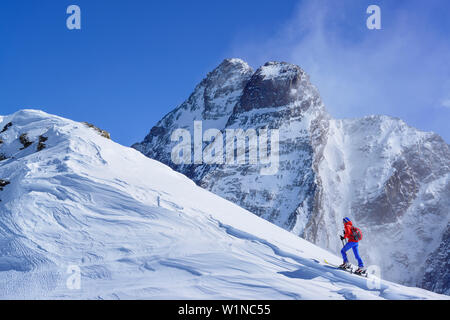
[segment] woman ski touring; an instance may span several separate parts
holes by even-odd
[[[344,236],[340,236],[341,240],[348,239],[348,242],[344,246],[341,251],[343,259],[343,263],[339,268],[346,269],[351,268],[346,252],[351,249],[352,249],[355,256],[358,262],[358,269],[354,272],[360,275],[365,274],[366,270],[364,268],[364,264],[359,254],[358,246],[358,242],[362,239],[362,234],[359,228],[354,227],[351,221],[348,217],[343,218],[344,229]]]

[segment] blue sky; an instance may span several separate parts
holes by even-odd
[[[0,4],[0,115],[9,114],[23,108],[34,108],[80,121],[88,121],[111,132],[113,139],[125,145],[140,141],[160,118],[186,99],[197,83],[226,57],[240,57],[255,68],[269,60],[281,60],[298,64],[310,74],[312,81],[318,88],[332,116],[350,118],[373,114],[385,114],[402,118],[408,123],[422,130],[435,131],[450,142],[450,0],[427,1],[413,0],[367,1],[363,0],[203,1],[175,1],[33,0],[4,0]],[[367,30],[366,25],[366,8],[371,4],[380,5],[382,14],[382,30]],[[66,9],[71,3],[81,7],[82,30],[71,31],[66,28]]]

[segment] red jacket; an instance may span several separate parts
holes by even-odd
[[[345,229],[344,232],[344,238],[348,239],[349,242],[358,242],[358,241],[354,239],[353,234],[351,230],[352,226],[352,223],[353,222],[349,221],[344,224]]]

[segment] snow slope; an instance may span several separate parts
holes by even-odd
[[[0,194],[0,299],[289,299],[448,299],[449,297],[416,288],[406,287],[382,280],[380,289],[369,289],[366,279],[330,268],[322,263],[324,258],[336,264],[341,261],[336,256],[197,186],[189,179],[158,162],[146,157],[136,150],[119,145],[103,137],[83,124],[34,110],[23,110],[9,116],[0,117],[0,130],[10,121],[13,125],[0,135],[0,151],[8,158],[0,162],[0,178],[10,182]],[[79,290],[70,290],[66,284],[70,276],[67,271],[73,264],[81,269],[81,285]],[[32,144],[24,149],[19,137],[25,133]],[[37,151],[39,137],[47,137],[44,150]]]

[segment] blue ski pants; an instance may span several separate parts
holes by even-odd
[[[342,248],[341,252],[344,262],[348,262],[348,258],[346,252],[351,249],[353,249],[353,252],[358,262],[358,266],[361,268],[364,267],[363,261],[362,260],[359,254],[358,245],[358,243],[356,242],[349,242]]]

